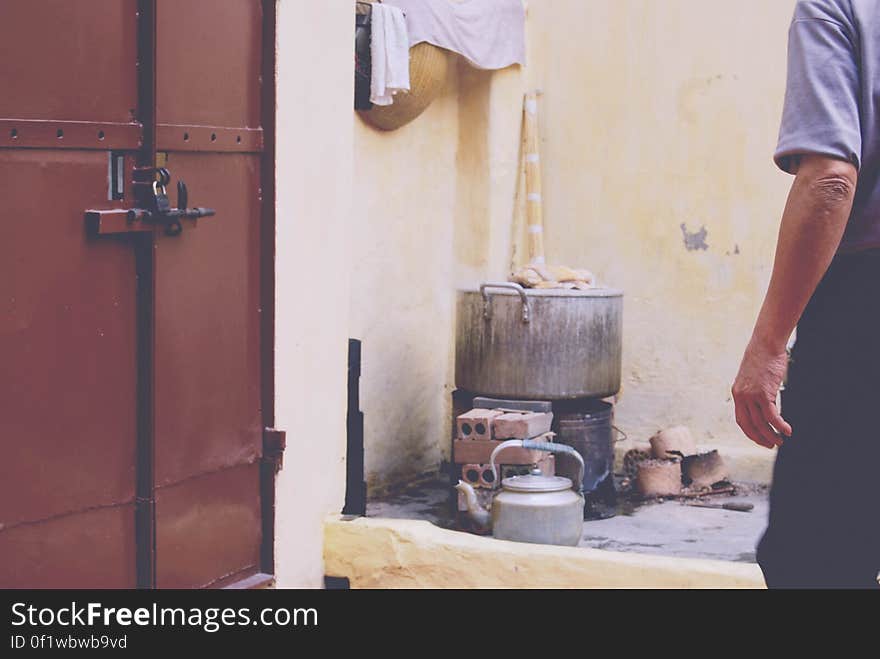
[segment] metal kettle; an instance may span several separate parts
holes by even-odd
[[[545,476],[537,469],[526,475],[507,478],[501,482],[501,490],[493,499],[491,513],[492,534],[495,538],[520,542],[572,546],[579,544],[583,528],[584,498],[580,492],[584,469],[583,459],[577,451],[566,445],[528,440],[508,440],[496,447],[490,458],[490,468],[497,479],[495,462],[497,455],[506,448],[517,447],[559,453],[566,453],[575,457],[580,466],[576,488],[569,478],[558,476]],[[479,526],[489,526],[490,513],[478,505],[475,490],[468,484],[460,480],[456,488],[465,494],[469,514]]]

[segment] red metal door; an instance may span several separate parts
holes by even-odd
[[[0,587],[128,587],[135,586],[136,288],[134,252],[126,240],[87,240],[81,211],[90,204],[114,205],[108,198],[109,149],[134,153],[140,146],[141,132],[134,115],[138,106],[137,77],[136,1],[132,0],[93,0],[86,5],[59,0],[4,0],[0,15],[0,180],[0,370]]]
[[[272,70],[264,33],[272,35],[271,2],[255,0],[88,0],[4,0],[0,13],[0,89],[15,91],[0,95],[0,219],[4,226],[0,257],[0,587],[217,587],[267,570],[265,501],[261,494],[262,429],[272,418],[261,402],[271,396],[271,373],[261,369],[272,313],[261,304],[269,293],[271,196],[264,205],[260,182],[271,177],[261,124],[270,113],[262,72]],[[176,179],[186,181],[192,205],[215,207],[217,216],[189,223],[177,237],[156,229],[99,237],[85,228],[83,210],[144,207],[151,187],[134,183],[134,167],[155,167],[157,157]]]
[[[194,204],[218,208],[218,216],[200,221],[198,229],[177,239],[163,236],[157,240],[155,260],[157,342],[155,352],[155,446],[157,585],[161,587],[193,587],[259,570],[260,550],[259,460],[262,440],[260,394],[260,228],[262,9],[256,0],[159,0],[157,19],[157,91],[158,151],[167,154],[167,168],[189,186]]]

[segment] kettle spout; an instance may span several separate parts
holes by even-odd
[[[491,521],[491,516],[489,512],[479,505],[476,493],[471,485],[460,480],[455,488],[465,496],[467,511],[469,516],[477,526],[488,529]]]

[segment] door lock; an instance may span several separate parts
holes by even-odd
[[[182,180],[177,181],[177,206],[173,208],[165,187],[170,183],[171,177],[169,170],[163,167],[155,171],[157,175],[152,184],[152,193],[146,208],[99,210],[86,210],[85,215],[87,223],[94,233],[101,234],[151,231],[157,228],[163,228],[166,235],[179,236],[183,229],[182,219],[196,219],[215,215],[216,211],[212,208],[198,207],[188,208],[188,188]]]

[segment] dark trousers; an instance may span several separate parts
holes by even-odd
[[[793,434],[778,451],[771,488],[769,525],[758,546],[757,559],[769,588],[878,588],[877,577],[880,566],[880,249],[837,257],[812,298],[800,322],[786,386],[782,394],[782,414],[793,427]]]

